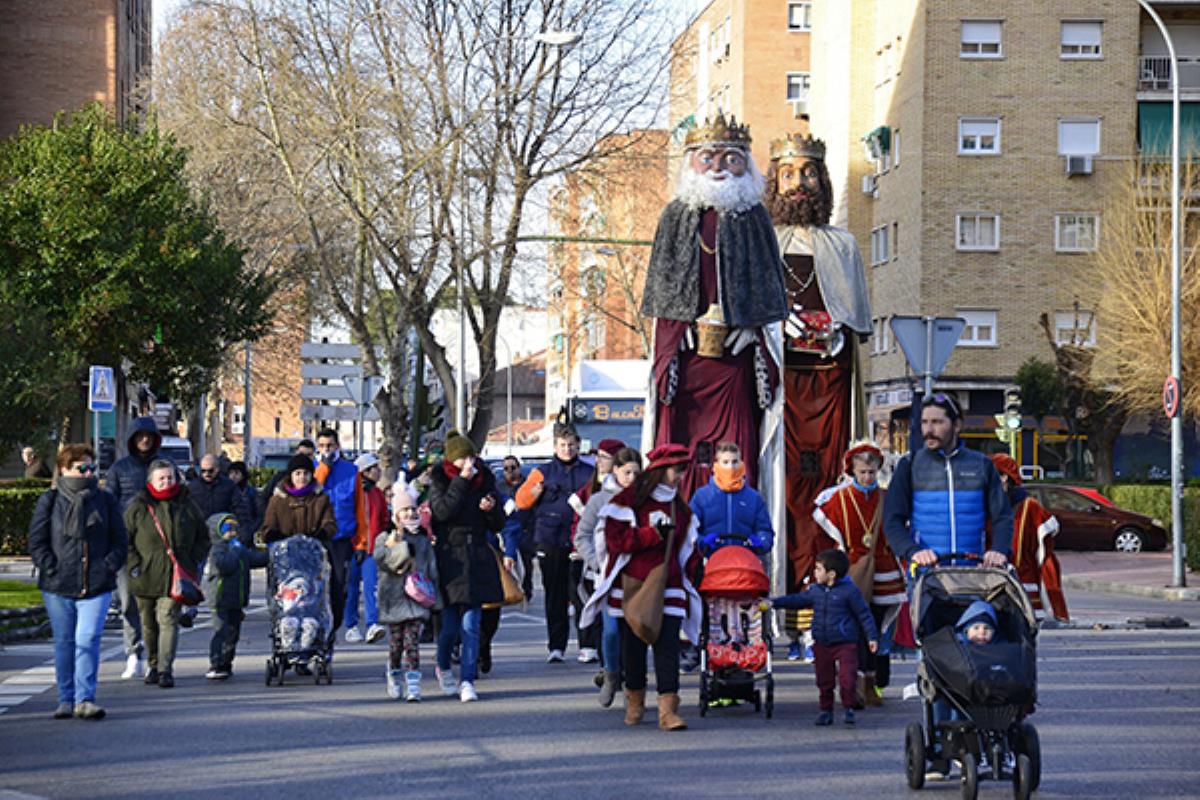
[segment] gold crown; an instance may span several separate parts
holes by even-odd
[[[732,114],[727,120],[722,112],[718,111],[716,118],[710,121],[707,117],[702,126],[694,127],[688,130],[685,139],[685,148],[690,148],[701,145],[717,145],[737,147],[745,149],[749,148],[751,141],[748,125],[739,125]]]
[[[792,157],[800,157],[824,161],[826,150],[825,143],[809,134],[794,133],[787,136],[782,139],[772,141],[770,147],[770,157],[771,161]]]

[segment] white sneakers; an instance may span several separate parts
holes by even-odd
[[[120,677],[127,680],[136,677],[144,676],[146,669],[146,662],[135,653],[128,656],[125,668]]]
[[[453,695],[459,690],[453,674],[453,669],[444,671],[437,667],[436,674],[440,688],[443,694],[448,696]]]
[[[460,700],[464,703],[478,701],[478,696],[472,682],[464,681],[460,685],[459,690]]]
[[[368,627],[366,635],[366,642],[372,644],[377,642],[384,637],[386,630],[384,627],[378,624],[373,624]]]
[[[580,652],[578,656],[578,662],[586,664],[599,662],[599,654],[597,649],[593,648],[581,648]]]
[[[419,702],[421,691],[420,687],[421,673],[418,671],[409,671],[405,673],[406,683],[406,691],[405,698],[407,702]]]
[[[554,649],[549,652],[546,661],[548,663],[564,663],[564,654],[562,650]]]
[[[364,639],[363,635],[357,627],[347,628],[344,637],[346,642],[351,643],[361,643]]]
[[[387,688],[387,696],[393,700],[399,700],[401,696],[401,681],[404,675],[403,671],[399,669],[388,669],[386,672]]]

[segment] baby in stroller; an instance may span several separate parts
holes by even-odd
[[[329,598],[329,566],[323,545],[312,537],[297,535],[271,543],[269,547],[270,559],[268,567],[269,590],[268,595],[272,632],[272,654],[267,663],[266,681],[269,686],[275,680],[282,684],[284,674],[290,666],[301,676],[313,674],[308,663],[315,665],[317,682],[332,683],[332,673],[328,655],[328,635],[332,627],[332,613]]]

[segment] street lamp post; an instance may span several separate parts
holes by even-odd
[[[1182,371],[1181,354],[1181,310],[1180,306],[1181,284],[1181,233],[1180,138],[1180,93],[1178,61],[1172,37],[1161,18],[1147,0],[1137,0],[1138,4],[1156,24],[1167,47],[1171,65],[1172,110],[1171,163],[1171,209],[1172,231],[1171,266],[1172,289],[1171,360],[1169,376],[1179,382]],[[1184,567],[1183,514],[1183,424],[1181,410],[1177,407],[1171,419],[1171,505],[1172,519],[1173,587],[1186,587],[1186,575]]]
[[[507,453],[511,454],[513,446],[513,404],[512,383],[513,361],[511,348],[504,338],[497,334],[497,341],[505,347],[507,361],[506,376],[506,439]]]

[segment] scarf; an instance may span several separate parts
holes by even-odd
[[[461,470],[452,462],[447,461],[443,461],[442,466],[444,473],[452,480],[460,475]],[[477,463],[475,465],[475,472],[469,481],[469,485],[474,489],[481,488],[483,481],[482,472]]]
[[[83,506],[97,492],[98,482],[95,477],[70,476],[59,476],[56,486],[58,493],[69,503],[63,529],[64,535],[74,538],[83,538],[85,527],[83,523]]]
[[[878,484],[874,483],[869,486],[865,486],[861,484],[855,479],[852,478],[852,485],[860,492],[869,498],[869,495],[878,488]]]
[[[714,481],[721,490],[727,493],[734,493],[740,491],[745,485],[746,468],[744,463],[734,468],[727,468],[715,463],[712,470]]]
[[[310,482],[303,487],[297,488],[285,481],[282,486],[288,494],[296,497],[308,495],[313,492],[318,484],[315,480]]]
[[[176,483],[166,489],[161,491],[156,489],[147,482],[146,487],[148,492],[152,498],[158,501],[168,501],[175,498],[180,492],[182,488],[182,483]]]

